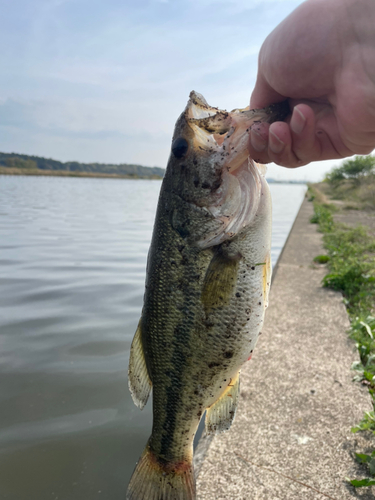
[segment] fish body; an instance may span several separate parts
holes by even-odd
[[[271,279],[271,197],[262,169],[249,158],[247,147],[249,129],[255,121],[271,121],[279,118],[280,110],[235,110],[229,113],[209,106],[202,96],[192,91],[186,108],[176,123],[171,154],[161,189],[151,245],[148,258],[146,284],[142,314],[132,345],[129,366],[129,385],[135,404],[143,408],[153,388],[153,424],[151,436],[130,481],[127,494],[127,500],[192,500],[196,498],[193,465],[193,440],[201,418],[206,410],[206,432],[211,433],[229,429],[235,414],[239,392],[239,371],[244,362],[250,358],[262,327]]]

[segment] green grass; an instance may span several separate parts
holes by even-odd
[[[359,315],[366,315],[370,313],[374,306],[375,300],[375,260],[372,254],[375,250],[375,240],[371,238],[363,227],[359,226],[355,228],[347,228],[333,223],[328,232],[325,233],[323,241],[329,257],[329,265],[330,273],[325,276],[323,282],[324,286],[337,290],[342,292],[346,300],[346,304],[351,319]]]
[[[314,214],[310,220],[311,223],[318,224],[320,232],[329,232],[333,230],[334,224],[332,213],[336,210],[334,206],[326,204],[321,204],[314,199]]]
[[[320,255],[318,256],[317,256],[313,259],[315,263],[322,264],[326,264],[329,260],[329,256],[327,255]]]
[[[327,255],[317,256],[314,261],[320,263],[326,263],[329,272],[323,279],[323,286],[342,292],[351,323],[350,336],[355,340],[361,360],[352,367],[356,372],[355,380],[367,386],[372,397],[373,407],[375,408],[375,259],[375,239],[370,236],[364,227],[360,226],[353,228],[334,222],[333,215],[334,210],[330,204],[317,201],[322,197],[310,186],[310,197],[314,205],[314,214],[310,221],[319,225],[319,230],[324,234],[323,240]],[[348,479],[353,486],[358,487],[375,485],[375,451],[369,455],[357,455],[357,460],[368,466],[369,477],[362,480]],[[352,432],[365,431],[371,431],[375,434],[375,412],[367,412],[360,423],[352,428]]]

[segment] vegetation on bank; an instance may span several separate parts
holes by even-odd
[[[355,340],[361,360],[352,367],[356,373],[355,379],[368,387],[372,399],[373,407],[375,409],[375,239],[364,226],[351,227],[334,221],[334,213],[338,210],[337,205],[329,202],[327,197],[356,204],[367,209],[375,209],[375,175],[374,171],[375,157],[358,157],[348,161],[328,174],[322,190],[321,185],[309,187],[310,199],[314,204],[314,214],[310,222],[319,224],[320,231],[324,234],[323,239],[327,254],[323,256],[316,256],[315,262],[326,263],[330,272],[323,278],[323,286],[339,291],[343,294],[351,324],[349,335]],[[358,487],[375,485],[375,450],[369,454],[356,454],[357,461],[368,466],[368,477],[360,480],[348,480],[353,486]],[[352,432],[367,431],[375,432],[375,414],[373,410],[365,414],[362,421],[356,426],[352,428]],[[359,199],[364,192],[374,192],[373,198]]]
[[[54,170],[29,169],[13,168],[6,168],[0,166],[0,175],[42,176],[57,176],[62,177],[103,178],[126,179],[160,180],[163,178],[157,175],[141,176],[134,174],[123,175],[117,174],[96,173],[86,172],[77,172]]]
[[[322,191],[328,196],[334,200],[342,201],[347,209],[375,209],[375,157],[371,156],[358,156],[353,159],[347,160],[340,166],[333,169],[326,176],[325,181],[321,187]]]
[[[94,163],[86,164],[73,161],[64,163],[56,160],[41,157],[25,155],[14,153],[0,153],[0,174],[19,175],[57,175],[101,177],[111,177],[161,179],[163,177],[165,170],[158,167],[149,167],[133,164],[108,164]]]

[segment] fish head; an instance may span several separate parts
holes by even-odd
[[[192,209],[205,210],[217,223],[214,230],[207,230],[202,238],[203,229],[195,232],[200,235],[198,243],[202,248],[219,244],[235,235],[253,219],[258,208],[265,171],[264,167],[256,164],[250,157],[247,146],[251,127],[261,121],[273,121],[281,116],[280,106],[276,105],[276,110],[271,107],[263,110],[236,109],[230,112],[209,106],[203,96],[193,91],[190,95],[187,105],[176,124],[165,179],[171,193],[179,198],[183,204],[189,204]],[[197,216],[197,224],[201,224]]]
[[[167,172],[170,173],[174,192],[180,196],[184,201],[194,203],[199,206],[209,206],[215,196],[215,192],[219,189],[222,182],[222,167],[217,157],[217,144],[213,136],[214,130],[209,131],[209,120],[223,120],[223,133],[227,128],[224,124],[228,119],[228,113],[209,106],[203,96],[195,92],[191,92],[187,106],[177,121],[172,139],[171,152]]]

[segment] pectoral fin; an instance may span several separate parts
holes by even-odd
[[[222,252],[218,252],[213,257],[207,271],[203,285],[201,299],[206,313],[210,313],[213,309],[225,307],[229,302],[236,284],[238,272],[238,263],[241,256],[239,255],[232,258],[225,256]]]
[[[152,383],[149,376],[144,355],[141,337],[141,321],[140,321],[131,346],[128,373],[129,389],[131,393],[134,403],[142,410],[146,404],[152,387]]]
[[[235,378],[231,380],[231,381],[224,393],[212,406],[207,409],[205,422],[205,426],[207,434],[213,434],[229,430],[234,418],[237,407],[240,387],[239,380],[239,376],[240,372],[238,372]]]

